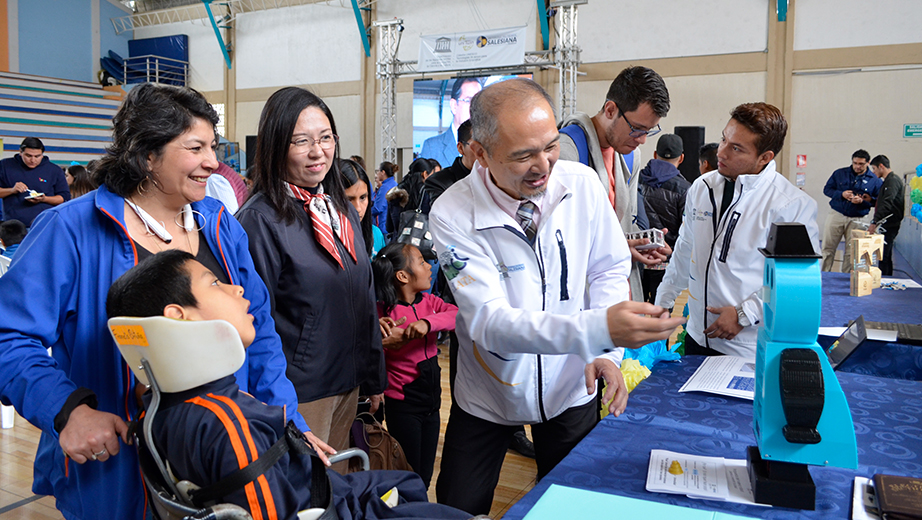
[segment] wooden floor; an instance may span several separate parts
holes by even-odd
[[[32,464],[40,434],[39,430],[17,415],[14,428],[0,431],[0,517],[4,520],[28,520],[63,519],[62,515],[55,509],[53,497],[36,497],[31,493],[32,477]],[[510,451],[506,455],[499,483],[496,489],[490,516],[495,519],[501,518],[504,513],[535,485],[536,468],[535,461]],[[439,359],[442,372],[441,434],[429,496],[431,501],[435,501],[435,485],[438,475],[441,458],[442,442],[451,404],[448,385],[448,350],[446,345],[441,348]],[[680,317],[687,298],[687,290],[676,300],[673,315]],[[7,511],[4,509],[30,499],[34,500]],[[670,344],[674,342],[679,328],[670,340]]]

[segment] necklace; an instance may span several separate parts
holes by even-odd
[[[142,222],[149,236],[157,236],[159,239],[168,244],[172,242],[173,237],[165,228],[163,222],[158,221],[154,218],[142,208],[129,199],[125,200]],[[191,204],[186,204],[177,216],[183,215],[183,223],[179,225],[185,230],[188,238],[188,232],[195,230],[195,224]]]

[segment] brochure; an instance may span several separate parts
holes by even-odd
[[[731,356],[713,356],[705,359],[701,365],[678,391],[683,392],[698,391],[739,398],[754,400],[755,380],[755,361],[744,358]]]

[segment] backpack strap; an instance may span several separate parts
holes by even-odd
[[[332,493],[324,465],[316,455],[293,422],[289,421],[286,427],[285,434],[268,450],[260,456],[252,463],[228,475],[217,482],[207,487],[189,491],[190,498],[196,507],[203,507],[220,499],[243,487],[261,476],[279,461],[283,455],[290,450],[300,455],[306,455],[311,457],[311,506],[324,509],[332,505]]]
[[[572,139],[577,149],[579,158],[579,162],[590,167],[593,167],[591,157],[589,152],[587,136],[584,130],[577,124],[573,124],[571,125],[560,128],[559,132],[567,135]]]

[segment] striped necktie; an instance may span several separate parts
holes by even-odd
[[[516,212],[516,220],[522,228],[529,242],[533,246],[534,244],[537,230],[537,226],[533,219],[536,206],[532,201],[524,201],[518,208]]]

